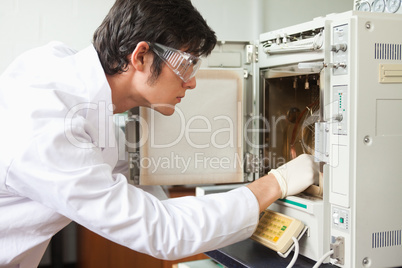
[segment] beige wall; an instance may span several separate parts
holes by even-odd
[[[216,32],[219,40],[228,41],[248,41],[258,39],[259,34],[265,32],[311,20],[316,17],[323,16],[327,14],[344,12],[353,9],[354,0],[191,0],[205,18],[210,25]]]
[[[353,10],[354,2],[353,0],[263,0],[264,20],[264,30],[265,32],[289,26],[307,21],[317,17],[332,13],[339,13],[350,10]]]
[[[47,43],[53,40],[61,41],[77,49],[81,49],[89,45],[94,31],[101,22],[114,2],[114,0],[1,0],[0,3],[0,74],[13,59],[27,49],[39,46]]]
[[[0,31],[2,38],[0,38],[0,74],[13,59],[27,49],[45,44],[53,40],[61,41],[77,49],[81,49],[90,44],[93,32],[103,19],[115,0],[0,0]],[[217,34],[220,40],[233,41],[251,41],[257,39],[260,33],[305,21],[330,13],[346,11],[353,8],[353,0],[192,0],[193,4],[197,7]]]

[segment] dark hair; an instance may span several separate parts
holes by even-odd
[[[214,31],[208,26],[206,22],[200,14],[193,6],[190,0],[117,0],[99,27],[95,32],[93,38],[93,44],[97,52],[103,68],[106,74],[112,75],[126,71],[129,61],[129,57],[136,47],[139,42],[144,41],[159,43],[177,49],[181,49],[185,48],[187,52],[199,55],[206,55],[210,54],[216,43],[216,36]],[[159,57],[155,57],[151,68],[153,80],[158,77],[162,68],[162,62]]]

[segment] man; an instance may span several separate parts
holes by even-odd
[[[73,220],[112,241],[158,258],[173,259],[211,250],[248,238],[257,226],[259,213],[280,197],[298,193],[313,183],[314,165],[310,157],[304,155],[250,184],[230,192],[202,197],[186,197],[161,201],[145,191],[128,184],[125,175],[127,164],[118,162],[118,150],[107,142],[114,139],[114,129],[111,119],[113,113],[119,113],[138,106],[150,107],[166,115],[172,115],[175,106],[185,95],[186,90],[196,88],[194,75],[198,67],[198,56],[209,54],[217,41],[215,35],[188,0],[117,0],[102,24],[95,33],[93,45],[77,53],[60,43],[52,43],[25,53],[14,61],[0,78],[0,121],[3,125],[0,142],[0,216],[0,266],[15,267],[32,267],[37,266],[52,236]],[[168,57],[171,52],[181,60],[179,66]]]

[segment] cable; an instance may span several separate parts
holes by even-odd
[[[297,238],[293,237],[292,238],[292,239],[294,243],[294,251],[295,251],[292,259],[286,268],[292,268],[292,267],[295,263],[298,257],[299,251],[299,246]],[[284,254],[278,251],[277,254],[283,258],[287,258],[288,254],[289,256],[290,251],[286,252],[286,254]]]
[[[318,268],[323,262],[327,257],[334,253],[334,252],[335,251],[331,250],[329,251],[322,256],[313,267],[314,268]]]
[[[294,242],[295,247],[294,249],[294,253],[293,257],[291,261],[286,268],[292,268],[295,263],[298,257],[299,251],[299,245],[298,240],[294,237],[292,237],[292,239]]]

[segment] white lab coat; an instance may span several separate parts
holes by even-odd
[[[115,173],[116,168],[124,171],[127,165],[118,163],[118,153],[112,121],[111,91],[93,45],[77,53],[60,43],[53,42],[48,45],[25,53],[14,61],[0,78],[0,149],[0,266],[25,268],[37,266],[52,236],[71,221],[75,221],[98,234],[134,250],[165,259],[175,259],[221,247],[250,237],[258,222],[258,204],[255,197],[248,188],[242,187],[227,193],[199,197],[186,197],[161,201],[143,190],[128,184],[125,176],[121,173]]]

